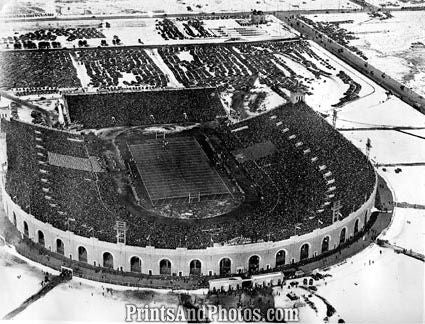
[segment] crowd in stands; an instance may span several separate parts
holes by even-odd
[[[7,122],[3,120],[2,129],[8,132],[7,142],[8,158],[9,165],[6,182],[6,189],[16,203],[43,222],[49,223],[62,230],[71,230],[80,235],[88,237],[93,236],[105,240],[109,240],[113,237],[115,220],[122,214],[119,204],[113,198],[111,179],[102,173],[95,173],[54,166],[48,163],[48,152],[86,157],[88,157],[87,152],[84,148],[84,142],[80,142],[81,136],[42,127],[37,127],[14,120]],[[104,196],[108,198],[113,204],[109,205],[100,199]]]
[[[136,213],[130,212],[123,206],[112,177],[107,172],[97,173],[53,166],[47,163],[46,156],[48,151],[82,157],[100,153],[95,140],[82,140],[82,136],[38,127],[13,120],[2,125],[7,132],[8,168],[6,190],[21,207],[41,220],[61,229],[68,229],[80,235],[112,242],[116,241],[114,226],[117,219],[127,221],[127,244],[139,246],[151,245],[160,248],[204,248],[214,243],[227,243],[238,237],[246,238],[251,242],[285,239],[295,234],[301,235],[319,227],[325,227],[332,223],[332,207],[334,202],[341,201],[340,218],[345,217],[362,205],[372,192],[375,182],[375,172],[366,157],[316,113],[303,103],[286,105],[262,115],[231,126],[221,125],[217,134],[224,145],[215,149],[227,152],[242,150],[267,141],[272,142],[276,149],[268,154],[239,163],[239,167],[252,181],[241,186],[254,185],[259,193],[257,199],[248,201],[222,217],[192,222],[174,219],[161,219],[145,210]],[[95,106],[94,100],[80,96],[77,100],[87,102],[87,106]],[[123,96],[118,97],[110,96],[111,102],[124,102]],[[236,160],[228,152],[224,158]],[[164,111],[164,117],[176,112]],[[187,98],[194,97],[188,93]],[[102,108],[106,101],[102,100]]]
[[[127,48],[112,48],[110,49],[82,50],[76,51],[76,56],[79,62],[85,66],[88,75],[91,79],[90,85],[94,87],[106,88],[107,87],[122,85],[127,86],[146,86],[156,88],[162,88],[167,86],[168,82],[168,78],[153,61],[144,50]],[[132,80],[126,80],[126,76],[130,75]]]
[[[362,51],[355,46],[349,44],[351,40],[357,39],[353,32],[350,32],[340,26],[340,24],[345,22],[316,22],[304,16],[300,16],[299,19],[312,27],[316,30],[326,35],[333,40],[355,53],[360,57],[366,60],[368,59]]]
[[[81,87],[81,83],[77,75],[75,67],[73,65],[69,51],[63,50],[59,51],[4,51],[0,52],[0,84],[0,88],[14,88],[49,87],[53,85],[60,88],[70,88]]]
[[[225,115],[225,112],[218,96],[213,89],[207,88],[202,89],[190,89],[155,91],[125,92],[115,92],[101,93],[96,95],[90,94],[84,95],[70,95],[66,96],[70,118],[74,122],[81,123],[86,128],[100,128],[118,126],[177,123],[202,122],[215,120],[216,117]]]

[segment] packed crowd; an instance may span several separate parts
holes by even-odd
[[[203,122],[215,120],[217,116],[224,116],[225,112],[219,98],[214,89],[208,88],[202,89],[187,89],[175,90],[128,92],[110,92],[93,95],[94,94],[70,95],[66,96],[70,118],[74,122],[82,124],[86,128],[101,128],[117,126],[129,126],[155,124],[180,123]]]
[[[90,85],[94,87],[104,88],[114,86],[146,86],[156,88],[162,88],[167,86],[169,79],[153,61],[144,50],[127,48],[112,48],[110,49],[82,50],[76,51],[76,56],[78,61],[85,66],[87,73],[91,80]]]
[[[12,88],[49,87],[53,85],[60,88],[70,88],[81,87],[81,83],[77,75],[75,67],[73,65],[69,51],[63,50],[58,51],[4,51],[0,52],[0,84],[0,88]]]
[[[89,157],[84,147],[85,143],[80,141],[82,137],[76,135],[23,123],[13,120],[7,122],[3,120],[2,128],[8,132],[7,146],[9,161],[9,165],[6,182],[6,189],[11,195],[16,203],[43,222],[49,223],[62,230],[71,230],[77,234],[88,237],[93,236],[105,240],[110,240],[114,235],[113,227],[121,212],[117,201],[113,199],[114,195],[111,191],[113,187],[110,178],[101,173],[96,174],[89,172],[54,166],[48,163],[48,152],[52,151],[57,153],[85,157]],[[113,202],[112,206],[107,204],[99,197],[108,197],[107,202]]]
[[[304,234],[318,227],[324,227],[332,223],[332,208],[334,202],[340,200],[342,205],[341,214],[343,218],[362,205],[372,192],[375,181],[374,171],[366,157],[316,113],[304,104],[286,105],[266,114],[242,122],[232,126],[221,125],[217,134],[223,146],[217,147],[217,152],[227,152],[225,159],[232,159],[251,181],[239,184],[243,188],[255,187],[258,194],[224,216],[208,220],[198,220],[194,223],[176,219],[162,219],[145,210],[134,213],[129,213],[123,205],[111,175],[105,172],[96,173],[51,166],[46,161],[46,150],[77,156],[97,155],[96,141],[80,141],[81,137],[21,123],[17,121],[4,122],[3,128],[9,133],[7,145],[9,164],[5,189],[21,207],[43,221],[48,222],[61,229],[69,229],[82,236],[93,236],[105,241],[116,242],[116,233],[113,229],[116,219],[124,220],[128,224],[127,244],[141,246],[151,245],[160,248],[205,248],[214,243],[226,243],[237,237],[247,238],[251,242],[285,239],[294,234]],[[246,149],[268,141],[272,142],[277,149],[264,156],[236,163],[229,152]],[[84,102],[90,107],[104,107],[105,99],[101,106],[81,95],[76,100]],[[122,95],[114,94],[109,97],[112,102],[124,102]],[[164,117],[176,113],[173,105],[173,112],[163,111]],[[132,124],[127,120],[118,119],[119,123]],[[158,106],[169,107],[169,102]],[[194,98],[189,92],[186,98]]]

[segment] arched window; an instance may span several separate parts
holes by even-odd
[[[164,259],[160,261],[160,274],[163,275],[171,275],[171,263],[168,259]]]
[[[359,227],[359,219],[356,219],[354,226],[354,234],[358,233]]]
[[[108,268],[114,269],[114,263],[112,254],[108,252],[105,252],[103,255],[103,267]]]
[[[141,259],[139,257],[135,256],[133,256],[130,260],[130,271],[133,272],[141,272]]]
[[[276,267],[282,266],[286,264],[285,263],[286,254],[284,250],[280,250],[276,255]]]
[[[24,226],[24,235],[28,237],[29,235],[29,230],[28,225],[26,221],[23,222]]]
[[[221,259],[219,264],[220,272],[220,276],[222,276],[229,275],[231,272],[231,260],[228,258],[225,258]]]
[[[38,243],[43,246],[45,246],[44,232],[43,234],[43,232],[39,230],[38,233]]]
[[[303,244],[300,250],[300,260],[308,259],[309,257],[309,246],[306,242],[305,244]]]
[[[13,222],[16,228],[17,224],[17,221],[15,212],[13,212]]]
[[[344,228],[341,230],[340,237],[340,244],[344,243],[346,238],[346,228]]]
[[[57,239],[56,242],[56,252],[62,255],[64,255],[64,244],[62,240],[61,239]]]
[[[201,264],[200,260],[192,260],[190,263],[190,275],[200,275],[201,273]]]
[[[254,273],[254,272],[258,272],[259,268],[259,263],[260,259],[259,256],[255,255],[254,255],[249,258],[248,267],[249,272]]]
[[[85,262],[86,264],[88,259],[87,254],[87,250],[82,246],[81,245],[78,249],[78,260],[81,262]]]
[[[329,243],[330,239],[329,236],[325,236],[327,237],[324,237],[322,241],[322,245],[321,252],[323,253],[328,251],[329,249]]]

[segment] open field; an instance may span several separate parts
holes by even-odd
[[[194,138],[180,137],[174,138],[167,138],[156,140],[149,140],[139,144],[129,145],[129,148],[143,182],[145,186],[151,201],[154,205],[162,202],[166,203],[175,199],[179,200],[188,201],[192,200],[197,201],[206,198],[224,194],[231,194],[216,171],[211,168],[207,157],[199,145]]]
[[[109,0],[103,1],[99,0],[79,1],[50,0],[46,2],[35,0],[29,1],[4,1],[2,9],[3,15],[44,14],[52,14],[61,16],[92,15],[127,15],[131,14],[148,15],[165,13],[170,14],[237,12],[243,11],[248,12],[253,9],[268,11],[284,10],[347,9],[359,8],[359,6],[347,0],[315,0],[311,1],[295,0],[286,1],[276,0],[237,0],[229,2],[221,0],[192,0],[188,1],[176,0],[164,0],[159,7],[157,2],[151,0],[142,2],[133,0],[121,0],[115,1]]]

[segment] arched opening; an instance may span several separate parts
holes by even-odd
[[[359,227],[359,219],[356,219],[354,226],[354,234],[358,233]]]
[[[201,264],[200,260],[192,260],[190,263],[190,275],[200,275],[201,273]]]
[[[163,275],[171,275],[171,263],[168,259],[164,259],[160,261],[160,274]]]
[[[15,212],[13,212],[13,222],[16,228],[17,224],[17,221]]]
[[[130,271],[133,272],[141,272],[141,259],[139,257],[135,256],[133,256],[130,260]]]
[[[322,245],[321,252],[323,253],[328,251],[329,249],[329,243],[330,239],[329,236],[325,236],[327,237],[324,237],[322,241]]]
[[[113,269],[114,265],[113,258],[112,254],[108,252],[105,252],[103,255],[103,267],[108,268],[109,268]]]
[[[280,250],[276,255],[276,267],[282,266],[285,265],[286,252],[284,250]]]
[[[219,264],[220,272],[219,270],[220,276],[222,276],[229,275],[231,272],[231,260],[228,258],[224,258],[222,259],[221,259]]]
[[[64,244],[62,240],[61,239],[57,239],[56,242],[56,252],[62,255],[64,255]]]
[[[80,262],[84,262],[87,263],[87,251],[84,247],[80,246],[78,249],[78,259]]]
[[[340,237],[340,244],[344,243],[346,238],[346,228],[344,228],[341,230]]]
[[[43,246],[45,246],[44,232],[43,234],[43,232],[39,230],[38,233],[38,243]]]
[[[255,255],[254,255],[250,257],[248,263],[248,268],[249,272],[254,273],[254,272],[258,272],[259,268],[259,260],[260,262],[259,256]]]
[[[23,223],[24,225],[24,235],[28,237],[29,235],[29,230],[27,222],[24,221]]]
[[[303,244],[300,250],[300,260],[308,259],[309,257],[309,246],[306,242],[305,244]]]

